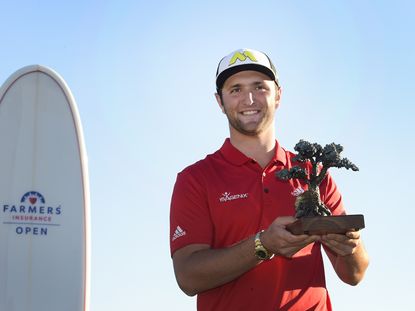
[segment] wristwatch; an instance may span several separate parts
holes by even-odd
[[[260,236],[263,231],[264,233],[264,230],[263,230],[259,232],[258,232],[255,237],[255,255],[258,259],[262,260],[266,260],[271,259],[274,255],[275,254],[271,254],[263,245],[260,239]]]

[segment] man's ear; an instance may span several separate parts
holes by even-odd
[[[279,107],[280,103],[282,90],[281,87],[277,87],[276,89],[275,102],[275,109],[277,109]]]
[[[218,104],[223,113],[225,113],[224,108],[221,97],[220,96],[218,93],[215,93],[215,97]]]

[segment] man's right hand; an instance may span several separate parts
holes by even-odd
[[[282,256],[290,258],[296,253],[303,248],[309,244],[314,242],[320,240],[320,236],[314,235],[294,235],[289,232],[286,228],[287,225],[292,223],[298,219],[290,216],[285,216],[276,218],[270,226],[261,235],[261,241],[265,248],[276,255]]]

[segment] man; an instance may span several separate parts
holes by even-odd
[[[226,56],[219,63],[216,76],[216,99],[222,112],[226,115],[229,123],[230,136],[219,150],[185,169],[178,175],[172,197],[170,221],[171,225],[171,250],[176,278],[181,289],[189,296],[197,295],[197,310],[332,310],[326,287],[321,250],[323,246],[339,278],[348,284],[355,285],[361,281],[368,265],[368,257],[361,241],[359,232],[349,232],[344,235],[330,234],[322,236],[293,235],[284,227],[293,222],[295,196],[307,189],[307,185],[298,180],[281,181],[275,178],[275,172],[292,166],[293,154],[283,149],[275,138],[274,114],[280,103],[281,92],[275,68],[270,60],[263,52],[243,48]],[[321,198],[334,215],[345,214],[342,199],[331,176],[327,176],[320,186]]]

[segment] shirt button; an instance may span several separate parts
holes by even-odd
[[[263,174],[262,174],[264,178],[266,175],[266,173],[264,171]]]
[[[264,188],[264,191],[265,193],[269,193],[269,189],[268,188]]]

